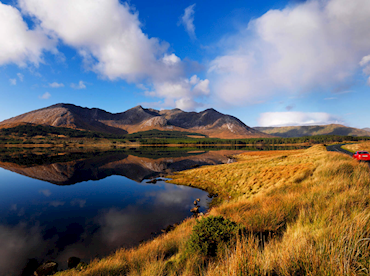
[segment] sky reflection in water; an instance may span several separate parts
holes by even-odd
[[[200,205],[204,211],[208,200],[206,192],[193,188],[164,183],[160,181],[155,184],[147,184],[145,180],[141,184],[120,175],[114,175],[95,181],[91,180],[67,186],[60,186],[25,176],[0,168],[0,275],[10,274],[18,274],[29,258],[35,258],[40,261],[56,260],[61,268],[66,268],[66,260],[72,256],[77,256],[87,261],[95,257],[101,257],[122,246],[127,247],[137,245],[140,241],[150,238],[152,232],[158,232],[170,224],[177,223],[189,216],[195,198],[201,198]]]

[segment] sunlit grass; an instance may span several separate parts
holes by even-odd
[[[178,173],[173,177],[175,183],[194,186],[219,194],[218,206],[211,209],[209,215],[220,215],[244,226],[247,231],[237,241],[220,252],[216,257],[207,259],[194,253],[190,255],[185,247],[197,219],[187,219],[174,230],[136,248],[128,250],[122,249],[102,260],[94,260],[82,273],[74,270],[59,273],[59,275],[368,275],[370,271],[370,177],[368,166],[339,153],[327,152],[323,146],[316,146],[306,150],[267,152],[256,152],[239,155],[237,163],[204,167]]]
[[[362,150],[370,151],[370,142],[363,142],[361,143],[345,145],[344,148],[345,149],[347,149],[353,152],[354,152]]]

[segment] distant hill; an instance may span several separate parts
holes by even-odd
[[[304,126],[299,126],[277,127],[254,127],[254,129],[258,130],[267,134],[268,134],[280,137],[298,137],[318,135],[334,135],[357,136],[370,136],[370,132],[366,131],[367,130],[361,129],[353,128],[338,124],[330,124],[328,125]]]
[[[223,114],[213,109],[207,109],[201,112],[186,112],[179,109],[165,110],[146,109],[140,106],[135,107],[121,113],[110,113],[104,110],[96,108],[85,108],[70,104],[65,104],[61,103],[41,109],[33,111],[11,118],[0,123],[0,128],[8,128],[17,126],[26,123],[58,127],[63,127],[82,130],[101,132],[115,134],[123,134],[139,132],[156,129],[161,130],[167,130],[193,132],[206,135],[209,137],[226,138],[238,138],[271,137],[270,135],[258,131],[246,125],[235,117]]]
[[[370,132],[370,128],[363,128],[362,130],[369,132]]]

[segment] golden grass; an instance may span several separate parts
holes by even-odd
[[[288,275],[370,275],[370,176],[368,166],[339,153],[327,152],[323,146],[315,146],[307,150],[275,152],[256,152],[238,155],[239,162],[231,164],[204,167],[175,174],[173,182],[195,186],[220,194],[220,204],[209,211],[210,215],[221,215],[244,225],[248,233],[239,239],[236,244],[230,246],[213,259],[206,259],[186,251],[186,244],[196,219],[187,219],[174,230],[134,249],[128,250],[123,249],[102,260],[95,260],[82,273],[74,270],[59,273],[59,275]]]
[[[363,142],[361,143],[355,144],[351,144],[343,146],[344,149],[347,149],[353,152],[359,151],[362,150],[370,151],[370,142]]]

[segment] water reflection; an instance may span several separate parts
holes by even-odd
[[[243,151],[230,151],[223,150],[219,151],[199,152],[183,152],[186,156],[152,158],[129,155],[119,152],[102,152],[96,153],[90,157],[81,159],[76,153],[65,153],[61,162],[50,163],[56,160],[61,159],[59,154],[55,155],[38,155],[33,153],[25,154],[16,154],[0,158],[0,167],[17,173],[22,175],[60,185],[70,185],[89,180],[100,180],[112,175],[119,175],[124,176],[137,182],[141,182],[145,179],[167,174],[174,171],[179,171],[202,165],[211,165],[224,163],[228,163],[230,155],[238,153]],[[32,163],[36,155],[38,162]],[[73,159],[70,161],[63,161],[63,160]],[[40,160],[45,164],[39,164]],[[148,155],[145,151],[143,155]],[[179,156],[179,151],[175,153]]]
[[[0,275],[19,275],[29,259],[34,258],[39,262],[54,260],[59,263],[59,267],[65,269],[68,257],[76,256],[87,262],[96,257],[103,257],[119,247],[129,247],[137,245],[140,241],[149,239],[171,224],[180,222],[185,218],[191,216],[190,210],[195,198],[200,198],[201,212],[206,210],[209,199],[206,192],[189,187],[173,185],[158,180],[155,185],[146,183],[148,178],[164,175],[169,172],[182,170],[201,165],[225,163],[229,161],[229,156],[237,151],[198,152],[193,151],[182,156],[178,152],[169,154],[161,153],[154,158],[142,157],[120,152],[105,152],[85,153],[47,154],[43,155],[32,152],[19,152],[0,156],[0,240]],[[34,155],[38,157],[35,163],[31,162]]]
[[[147,183],[149,178],[163,176],[169,173],[203,165],[210,165],[230,162],[230,155],[242,152],[237,150],[224,150],[214,151],[174,149],[154,151],[148,148],[143,151],[132,149],[123,151],[105,152],[65,152],[53,151],[43,152],[18,150],[14,152],[0,151],[0,275],[19,275],[29,259],[34,258],[39,262],[54,260],[59,263],[60,268],[65,269],[69,257],[76,256],[87,262],[96,257],[103,257],[121,246],[128,247],[138,245],[140,241],[149,239],[171,224],[178,223],[191,215],[190,211],[196,198],[200,198],[200,211],[205,212],[209,199],[206,192],[189,187],[174,185],[159,181],[154,184]]]

